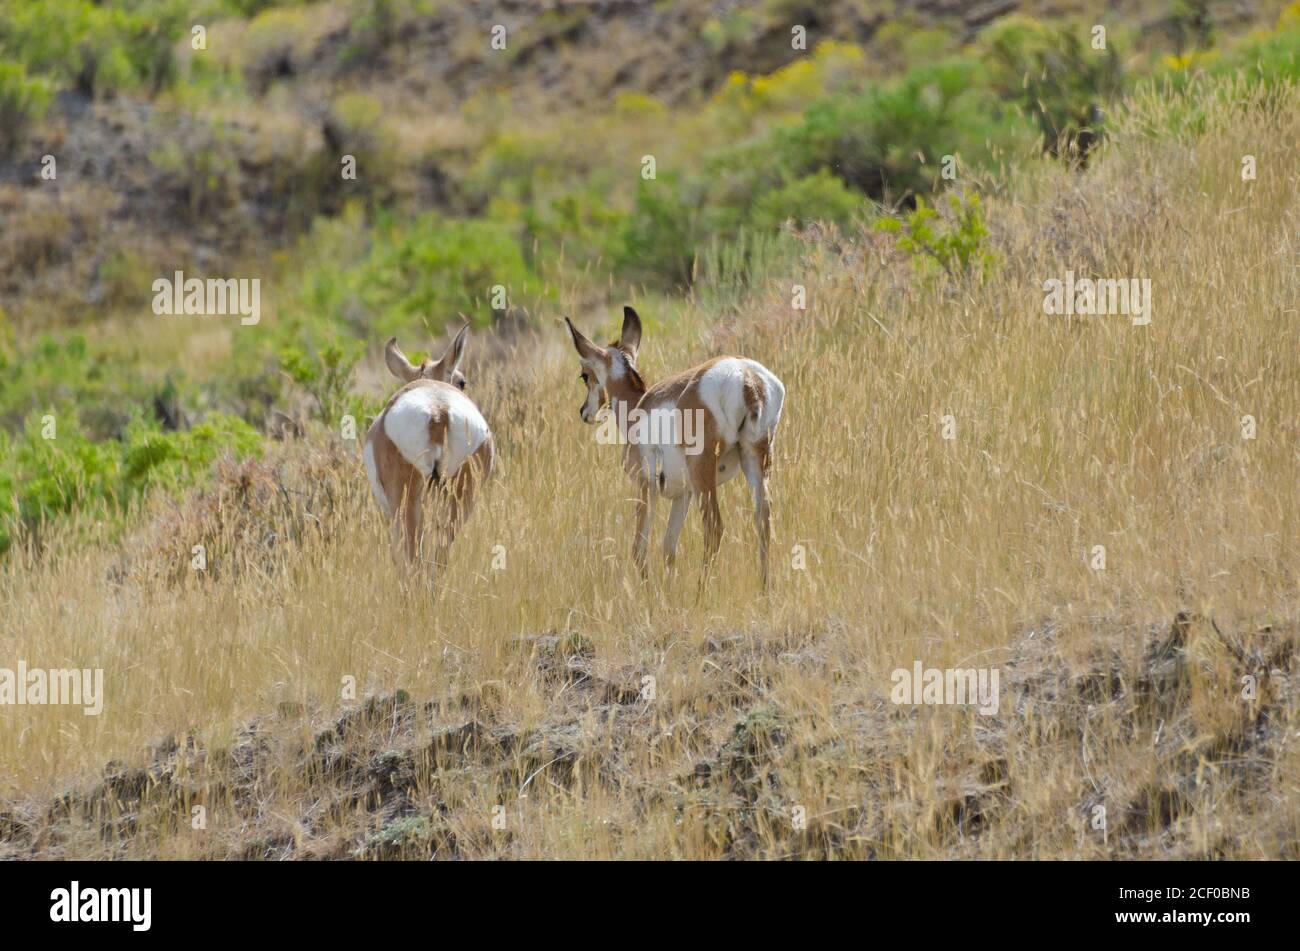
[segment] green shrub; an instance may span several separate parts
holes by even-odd
[[[115,502],[118,477],[117,458],[109,447],[92,442],[77,430],[61,433],[59,440],[45,440],[41,435],[39,418],[34,417],[24,434],[14,438],[0,430],[0,555],[6,551],[20,532],[34,529],[48,520],[78,509],[99,513]]]
[[[1084,27],[1070,23],[1046,25],[1026,16],[1012,16],[1000,20],[982,32],[976,44],[989,68],[992,86],[1004,100],[1017,102],[1038,126],[1043,152],[1055,156],[1086,160],[1088,152],[1102,134],[1102,106],[1123,88],[1123,69],[1112,39],[1104,51],[1091,48],[1091,36]]]
[[[702,237],[701,202],[694,189],[672,174],[661,174],[656,180],[642,180],[639,184],[633,207],[621,230],[616,260],[617,268],[629,278],[675,287],[685,287],[691,283],[699,241]]]
[[[334,340],[315,352],[310,353],[297,346],[287,347],[281,354],[281,368],[290,379],[312,398],[316,418],[327,426],[336,426],[344,413],[350,413],[356,418],[361,418],[359,400],[351,391],[353,371],[365,348],[360,342]]]
[[[1250,83],[1262,82],[1271,86],[1280,83],[1300,81],[1300,3],[1293,3],[1281,13],[1276,30],[1253,33],[1233,47],[1223,56],[1212,61],[1207,71],[1214,75],[1222,75],[1239,70]]]
[[[862,93],[834,95],[811,105],[800,124],[776,132],[776,149],[785,167],[802,176],[823,168],[834,171],[846,184],[881,202],[897,202],[938,189],[943,155],[960,155],[965,164],[977,166],[992,161],[999,150],[1016,151],[1020,133],[1018,120],[1001,108],[990,92],[980,64],[967,60],[951,60],[911,69],[899,80],[874,86]]]
[[[23,66],[18,63],[0,62],[0,157],[11,157],[22,143],[30,127],[44,116],[50,100],[50,90],[48,84],[40,78],[28,76]]]
[[[521,245],[529,263],[535,267],[564,260],[580,267],[617,254],[617,238],[625,216],[607,204],[595,188],[564,192],[538,200],[515,211],[525,226]],[[494,219],[498,217],[498,206],[495,202],[489,213]]]
[[[310,391],[321,382],[309,378],[313,373],[329,375],[325,364],[316,364],[337,346],[345,349],[340,367],[353,360],[352,341],[369,348],[395,334],[405,341],[434,337],[461,312],[483,327],[490,321],[494,304],[533,308],[554,295],[528,265],[521,247],[519,226],[496,221],[453,219],[432,212],[404,221],[382,212],[371,225],[355,204],[336,219],[319,219],[293,255],[298,266],[281,280],[275,320],[263,323],[256,334],[234,334],[234,361],[240,372],[226,375],[221,384],[223,395],[256,420],[279,399],[286,378]],[[336,402],[315,400],[314,404],[323,415],[336,422]],[[501,287],[505,301],[493,301],[494,287]]]
[[[923,273],[932,271],[936,266],[953,278],[961,279],[971,276],[984,276],[992,266],[994,258],[982,247],[988,234],[983,218],[983,209],[978,194],[964,195],[950,191],[942,205],[943,213],[929,206],[919,196],[916,208],[902,217],[883,217],[877,220],[876,229],[896,236],[898,247],[909,254]]]
[[[122,407],[149,405],[154,394],[154,383],[135,372],[131,356],[124,341],[92,346],[79,332],[60,336],[42,335],[20,346],[0,344],[0,430],[18,431],[31,414],[53,413],[61,417],[79,416],[81,425],[93,440],[119,436],[129,415]],[[11,356],[3,356],[7,348]]]
[[[184,0],[140,0],[112,5],[95,3],[90,0],[43,0],[38,4],[27,0],[0,0],[0,56],[23,64],[31,73],[48,75],[60,86],[75,88],[87,94],[101,96],[135,88],[154,92],[175,80],[174,46],[188,29],[193,12]]]
[[[762,195],[755,203],[750,218],[751,225],[756,229],[770,231],[779,228],[787,221],[794,221],[800,228],[813,221],[831,222],[842,227],[848,224],[863,205],[862,197],[849,189],[829,171],[822,169],[812,175],[803,177]]]
[[[37,533],[52,520],[78,511],[120,526],[134,504],[155,488],[176,492],[202,480],[218,457],[228,452],[238,458],[261,455],[261,439],[258,433],[238,418],[216,413],[186,432],[162,432],[156,422],[135,418],[128,426],[123,440],[92,441],[71,416],[58,424],[48,439],[41,416],[32,414],[22,433],[12,437],[0,429],[0,554],[4,553],[20,533]]]
[[[228,453],[237,458],[247,458],[261,454],[261,435],[240,418],[222,413],[214,413],[190,429],[176,432],[161,432],[156,423],[136,420],[129,426],[121,452],[122,488],[130,499],[155,486],[174,491],[190,486],[209,473],[212,465],[220,455]]]
[[[766,194],[779,190],[792,181],[805,177],[805,172],[818,170],[790,169],[769,136],[751,138],[722,148],[708,155],[702,164],[701,178],[708,187],[700,186],[698,190],[707,196],[707,221],[701,225],[708,231],[710,240],[726,240],[734,237],[751,221],[756,203]]]
[[[382,216],[376,230],[371,256],[349,277],[356,295],[376,318],[375,328],[385,335],[403,328],[410,329],[420,320],[450,321],[459,312],[486,322],[493,308],[492,291],[499,286],[505,290],[505,306],[534,303],[545,294],[542,285],[525,261],[518,227],[501,222],[472,219],[453,219],[430,213],[399,225]]]

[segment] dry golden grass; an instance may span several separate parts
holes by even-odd
[[[1300,231],[1300,103],[1294,89],[1266,101],[1244,91],[1196,100],[1208,130],[1199,138],[1146,138],[1139,130],[1165,110],[1138,103],[1091,170],[1040,170],[988,204],[1000,264],[988,282],[923,281],[879,239],[809,241],[803,262],[752,296],[721,307],[684,301],[647,319],[641,366],[651,381],[721,350],[739,350],[774,369],[789,391],[773,480],[775,556],[771,594],[760,595],[746,489],[724,489],[725,544],[710,585],[698,600],[699,516],[689,519],[679,577],[639,581],[630,563],[631,501],[615,455],[578,422],[577,366],[559,330],[509,359],[470,367],[473,389],[498,438],[499,474],[455,551],[438,599],[401,585],[359,466],[333,449],[288,443],[261,469],[275,495],[328,487],[329,508],[311,517],[278,515],[267,494],[192,502],[169,522],[161,514],[120,550],[62,548],[39,565],[13,560],[0,580],[1,656],[44,667],[104,667],[107,698],[99,718],[65,706],[0,709],[0,848],[10,854],[163,856],[860,857],[1300,856],[1294,669],[1300,529],[1300,320],[1296,236]],[[1066,272],[1152,280],[1153,322],[1044,316],[1041,283]],[[1000,712],[890,704],[891,671],[923,665],[999,668]],[[167,574],[200,541],[216,553],[209,576]],[[789,309],[791,283],[808,286],[808,311]],[[578,319],[612,333],[615,308]],[[1257,156],[1258,181],[1240,181],[1241,154]],[[1243,673],[1261,677],[1259,699],[1241,699]],[[190,828],[193,805],[207,807],[207,829]],[[1092,546],[1106,546],[1105,570],[1088,566]],[[341,700],[340,681],[351,676],[360,699]],[[644,676],[655,677],[655,700],[639,699]],[[952,414],[957,438],[941,438],[941,417]],[[1257,438],[1243,439],[1243,416],[1257,420]]]

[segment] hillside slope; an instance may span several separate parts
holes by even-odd
[[[55,532],[44,555],[17,549],[0,574],[5,656],[105,669],[106,704],[97,718],[68,707],[0,711],[0,846],[8,857],[673,857],[1300,858],[1296,668],[1300,518],[1300,288],[1293,237],[1300,232],[1300,106],[1295,85],[1252,85],[1240,78],[1134,97],[1087,168],[1030,165],[979,205],[988,233],[963,266],[934,247],[965,248],[963,200],[888,231],[805,228],[792,258],[774,255],[741,284],[725,269],[702,273],[688,295],[651,301],[639,368],[653,381],[714,353],[742,351],[774,369],[789,389],[773,480],[776,565],[770,594],[760,592],[743,487],[724,491],[725,544],[713,579],[697,593],[700,532],[692,514],[678,574],[638,580],[627,553],[632,514],[613,448],[596,444],[576,420],[578,366],[558,326],[476,361],[469,377],[501,448],[499,476],[456,548],[438,600],[397,576],[352,445],[324,425],[270,446],[262,460],[223,464],[214,483],[173,500],[157,494],[117,546],[88,545]],[[1067,273],[1151,281],[1151,320],[1048,313],[1043,285]],[[897,703],[894,674],[916,667],[997,669],[997,709]],[[592,334],[612,329],[614,309],[579,317]],[[193,570],[194,544],[205,546],[208,567]],[[792,286],[806,288],[807,309],[792,306]],[[1258,175],[1242,177],[1246,149]]]
[[[45,23],[14,4],[0,7],[0,60],[30,61],[33,75],[49,79],[49,110],[11,150],[0,149],[0,287],[9,316],[25,331],[96,320],[105,312],[140,310],[150,274],[179,268],[209,272],[253,269],[273,251],[290,248],[317,216],[336,216],[349,201],[481,216],[493,198],[481,180],[495,140],[569,118],[658,105],[689,110],[717,93],[735,72],[763,77],[807,57],[819,44],[841,42],[863,48],[863,75],[883,77],[954,51],[999,18],[1019,12],[1091,23],[1092,5],[1064,0],[894,0],[653,2],[649,0],[555,0],[515,3],[351,0],[255,4],[253,17],[220,0],[185,7],[179,0],[130,0],[120,6],[142,10],[136,32],[76,35],[79,0],[58,0]],[[1116,1],[1099,17],[1135,58],[1179,51],[1276,21],[1281,0],[1192,4],[1205,15],[1194,23],[1157,4]],[[157,72],[121,79],[86,49],[117,44],[99,55],[163,61]],[[342,153],[361,156],[362,180],[343,187],[336,170]],[[190,49],[188,23],[208,24],[205,49]],[[62,174],[53,182],[43,177],[42,157],[56,156]],[[798,48],[792,44],[791,23],[808,32]],[[504,49],[493,48],[491,29],[504,28]],[[167,14],[150,21],[151,3]],[[143,30],[151,45],[133,48]]]

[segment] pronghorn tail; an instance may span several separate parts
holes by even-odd
[[[443,465],[448,453],[447,432],[448,427],[444,427],[440,442],[431,442],[425,452],[432,457],[432,463],[427,484],[431,487],[441,482],[444,476]]]
[[[747,420],[753,428],[759,426],[764,415],[765,403],[764,388],[761,380],[747,367],[744,376],[744,388],[743,392],[747,413]]]

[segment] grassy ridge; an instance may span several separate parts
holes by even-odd
[[[578,425],[575,359],[557,329],[497,360],[480,350],[470,379],[501,446],[500,476],[456,548],[441,600],[401,590],[354,459],[330,436],[292,442],[177,509],[161,505],[146,529],[115,551],[52,539],[55,557],[6,564],[0,591],[13,654],[39,663],[104,666],[110,701],[97,719],[67,708],[7,709],[0,744],[11,851],[74,855],[739,856],[1295,857],[1300,836],[1291,788],[1299,778],[1292,659],[1298,628],[1300,349],[1296,272],[1285,245],[1299,222],[1297,87],[1233,81],[1135,95],[1086,170],[1031,163],[984,203],[992,271],[928,267],[887,232],[812,232],[737,283],[721,259],[700,271],[693,296],[646,301],[642,368],[651,381],[712,353],[742,351],[772,367],[790,391],[774,477],[774,593],[760,598],[742,488],[723,492],[727,543],[704,599],[692,601],[699,530],[684,534],[683,577],[638,582],[628,560],[631,508],[613,453]],[[999,666],[1005,680],[998,714],[889,704],[892,670],[926,666]],[[1151,280],[1153,321],[1044,315],[1043,282],[1067,270]],[[48,808],[69,775],[88,775],[114,756],[128,767]],[[339,696],[347,676],[359,694],[407,694],[396,706],[359,706]],[[210,548],[215,577],[184,570],[197,538]],[[1269,668],[1258,698],[1242,698],[1239,676]],[[203,834],[186,821],[195,803],[209,810]],[[1106,837],[1088,824],[1100,804],[1110,818]],[[1242,181],[1242,153],[1256,157],[1258,179]],[[137,751],[167,733],[176,738],[147,758]],[[804,806],[811,832],[791,826],[792,807]],[[791,308],[793,284],[807,288],[807,310]],[[656,700],[638,697],[644,676],[655,677]],[[505,807],[507,829],[493,829],[493,807]],[[556,642],[514,640],[553,631]]]

